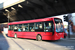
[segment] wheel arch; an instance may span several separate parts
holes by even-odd
[[[14,38],[16,34],[17,37],[17,33],[15,33],[14,36]]]
[[[42,35],[41,34],[37,34],[36,39],[37,41],[37,36],[40,35],[42,40]]]

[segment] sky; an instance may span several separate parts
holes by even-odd
[[[0,0],[0,3],[4,2],[6,0]]]

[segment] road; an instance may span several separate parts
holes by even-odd
[[[4,34],[5,35],[0,34],[0,50],[75,50],[75,40],[65,39],[63,39],[55,41],[38,41],[31,39],[33,40],[29,39],[24,39],[20,38],[16,39],[8,37]]]

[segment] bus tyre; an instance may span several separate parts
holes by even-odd
[[[37,35],[37,41],[42,41],[42,39],[41,35]]]
[[[66,38],[66,36],[63,37]]]
[[[17,34],[15,34],[14,36],[15,40],[17,38]]]

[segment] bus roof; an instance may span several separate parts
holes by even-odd
[[[50,18],[46,18],[38,19],[30,20],[24,21],[20,21],[8,23],[8,25],[20,24],[29,23],[40,22],[52,20],[54,18],[58,18],[56,17],[48,17]]]

